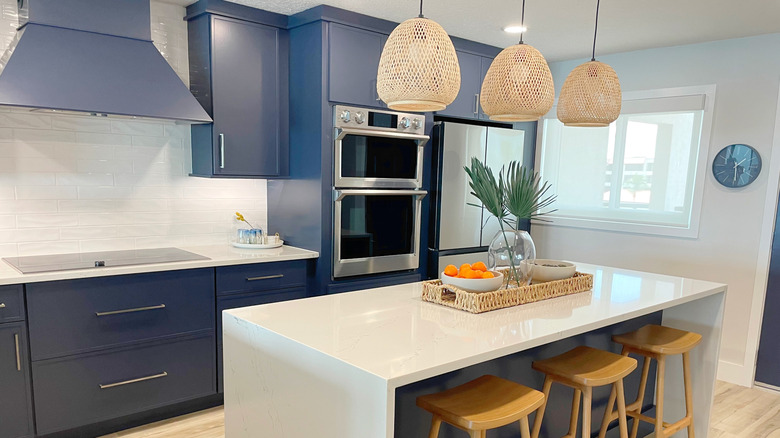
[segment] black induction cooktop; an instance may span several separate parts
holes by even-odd
[[[202,260],[210,260],[210,258],[177,248],[169,247],[167,248],[143,249],[112,251],[63,254],[2,258],[5,262],[24,274],[62,271],[136,265]]]

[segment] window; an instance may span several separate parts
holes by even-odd
[[[554,115],[555,109],[542,122],[537,161],[542,179],[550,182],[557,197],[554,207],[558,210],[549,216],[553,225],[571,226],[687,237],[696,237],[702,195],[715,86],[706,86],[625,93],[620,117],[608,127],[600,128],[565,127]]]

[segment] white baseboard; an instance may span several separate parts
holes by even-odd
[[[747,369],[744,365],[720,360],[718,365],[717,378],[719,380],[746,387],[753,387],[752,376],[752,370]]]

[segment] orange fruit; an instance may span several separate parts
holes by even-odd
[[[461,271],[466,270],[471,270],[472,268],[470,264],[466,263],[465,263],[461,265],[460,268]]]
[[[466,278],[473,279],[479,279],[483,278],[482,271],[476,270],[470,270],[465,273]]]
[[[472,264],[471,267],[474,270],[478,270],[483,272],[487,271],[487,267],[486,266],[483,262],[479,261],[477,262]]]
[[[458,275],[458,268],[455,266],[450,264],[445,267],[444,274],[448,276],[454,277]]]
[[[485,271],[487,272],[483,272],[482,278],[493,278],[495,277],[493,273],[489,271]]]
[[[472,271],[470,270],[466,271],[462,270],[461,269],[457,275],[457,278],[467,278],[466,275],[468,273]]]

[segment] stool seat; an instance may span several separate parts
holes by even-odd
[[[615,342],[623,345],[633,350],[665,355],[672,355],[681,354],[691,350],[701,342],[702,338],[700,334],[658,325],[647,325],[633,332],[620,335],[616,335],[612,338]]]
[[[417,405],[422,408],[440,417],[444,421],[466,430],[484,430],[499,427],[522,419],[542,405],[544,401],[544,396],[542,392],[527,387],[492,375],[486,375],[456,387],[442,392],[417,397]]]
[[[532,367],[537,370],[546,374],[562,378],[578,385],[594,387],[613,383],[631,373],[637,366],[637,361],[632,358],[585,346],[580,346],[563,354],[547,359],[533,362]]]

